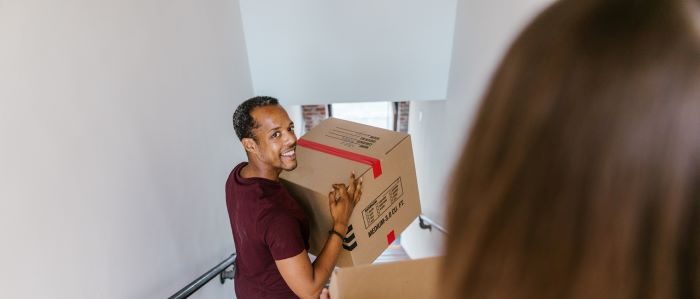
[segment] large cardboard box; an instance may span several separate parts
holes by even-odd
[[[337,268],[332,274],[329,288],[330,298],[335,299],[354,299],[377,298],[387,299],[436,298],[437,292],[439,269],[442,258],[438,257],[381,264],[364,265],[346,268]]]
[[[410,135],[343,120],[331,118],[322,122],[298,140],[296,150],[298,165],[295,170],[282,173],[280,177],[282,182],[305,210],[311,222],[310,254],[318,255],[329,236],[328,231],[333,227],[328,202],[328,195],[334,183],[349,183],[349,178],[352,171],[359,177],[363,178],[362,198],[356,206],[349,223],[349,227],[337,265],[341,267],[362,264],[368,264],[375,260],[421,212]]]

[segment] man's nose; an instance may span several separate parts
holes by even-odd
[[[295,131],[289,131],[285,134],[286,137],[285,141],[285,145],[290,146],[292,146],[296,144],[297,140],[297,138],[294,132]]]

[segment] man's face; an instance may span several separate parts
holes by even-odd
[[[280,105],[271,105],[254,108],[251,113],[258,127],[253,129],[257,150],[255,154],[258,160],[269,166],[276,171],[285,170],[289,171],[295,169],[297,165],[295,150],[297,138],[294,132],[294,125],[285,110]]]

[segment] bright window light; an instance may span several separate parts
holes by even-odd
[[[332,117],[351,121],[390,130],[393,130],[393,109],[392,102],[361,102],[357,103],[336,103],[331,105],[331,111]]]

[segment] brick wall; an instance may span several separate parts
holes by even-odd
[[[322,120],[328,117],[327,109],[327,105],[302,105],[302,111],[304,122],[304,127],[305,131],[301,134],[308,131],[315,126]]]
[[[406,101],[402,101],[404,102],[398,102],[397,121],[397,125],[396,127],[399,132],[407,133],[408,131],[409,110],[410,102]]]

